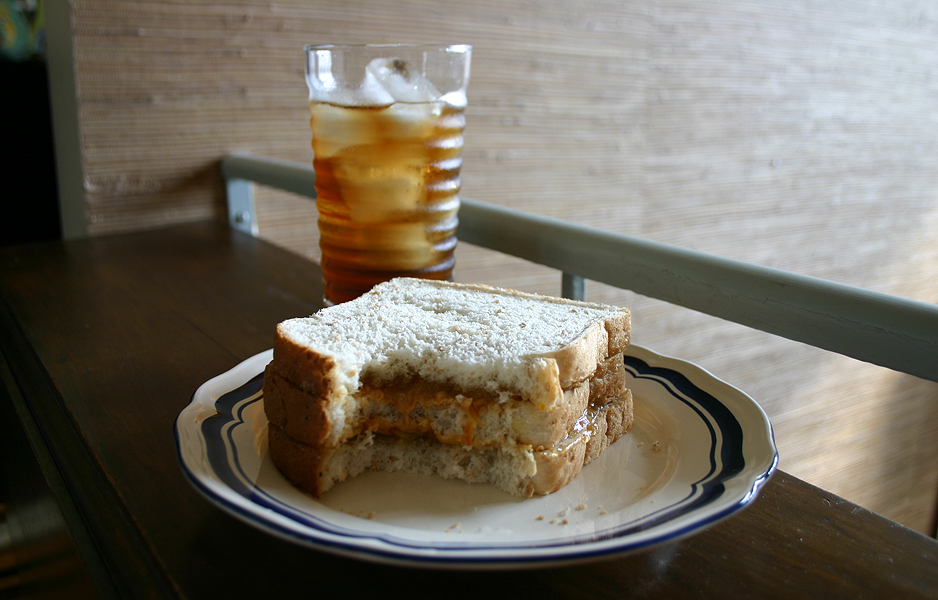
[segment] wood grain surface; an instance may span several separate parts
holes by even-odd
[[[314,281],[319,268],[288,252],[215,223],[207,222],[73,242],[0,249],[0,349],[11,368],[0,371],[0,385],[20,391],[69,486],[70,497],[86,522],[95,552],[111,577],[116,594],[102,597],[287,598],[313,595],[334,598],[382,597],[391,589],[445,590],[446,597],[641,598],[785,598],[929,598],[938,590],[938,543],[781,471],[772,476],[752,505],[701,533],[628,556],[545,569],[483,572],[402,568],[358,561],[301,547],[254,528],[216,508],[191,487],[179,465],[171,426],[197,386],[271,345],[273,324],[298,312],[315,310],[322,290]]]
[[[448,41],[474,45],[462,192],[468,197],[927,301],[938,302],[938,8],[929,0],[879,1],[656,0],[442,1],[120,2],[77,0],[71,3],[86,207],[92,235],[138,230],[205,218],[224,219],[224,197],[216,163],[227,152],[240,151],[306,162],[312,160],[301,47],[314,42]],[[772,417],[785,470],[920,531],[933,531],[938,481],[938,385],[834,356],[619,290],[591,283],[588,298],[631,307],[635,315],[635,342],[700,364],[755,397]],[[258,191],[260,235],[305,257],[318,257],[314,204],[273,190]],[[457,279],[559,294],[560,274],[463,244],[458,251]]]

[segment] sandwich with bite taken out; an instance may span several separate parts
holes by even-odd
[[[476,285],[401,278],[381,284],[353,301],[326,308],[309,317],[286,320],[277,326],[273,358],[265,370],[263,394],[271,459],[280,471],[296,486],[317,498],[337,483],[370,470],[400,471],[487,483],[521,497],[550,494],[570,482],[582,468],[632,428],[632,393],[627,389],[622,355],[630,340],[630,314],[627,309]]]

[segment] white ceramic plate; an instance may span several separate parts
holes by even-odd
[[[341,555],[386,563],[449,568],[506,568],[546,566],[582,561],[646,548],[695,533],[748,505],[777,466],[777,456],[771,426],[764,412],[750,397],[692,364],[632,346],[624,359],[635,404],[634,428],[579,474],[569,485],[549,496],[522,500],[487,485],[397,473],[367,473],[335,486],[318,500],[296,490],[281,475],[267,456],[266,423],[261,400],[262,373],[273,353],[264,351],[201,386],[176,421],[175,433],[182,469],[196,489],[214,504],[255,527],[291,541]]]

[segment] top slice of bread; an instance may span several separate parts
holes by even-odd
[[[535,403],[539,408],[550,409],[563,398],[563,391],[589,377],[604,358],[623,351],[630,342],[630,314],[628,309],[500,289],[489,286],[400,278],[379,285],[356,300],[322,310],[310,317],[287,320],[278,325],[273,357],[279,372],[296,386],[328,403],[353,395],[364,383],[375,386],[398,384],[416,378],[458,390],[484,392],[499,400],[519,399]]]

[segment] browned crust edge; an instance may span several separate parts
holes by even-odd
[[[268,424],[268,435],[269,453],[274,464],[283,475],[297,488],[317,498],[326,490],[322,489],[322,484],[324,453],[310,446],[298,442],[285,433],[284,429],[272,424]]]
[[[579,474],[583,467],[600,456],[608,447],[630,431],[634,420],[633,404],[631,392],[629,390],[625,397],[604,407],[593,424],[587,443],[576,444],[558,456],[549,451],[536,452],[537,472],[532,479],[532,494],[537,495],[547,495],[555,492],[568,484]]]

